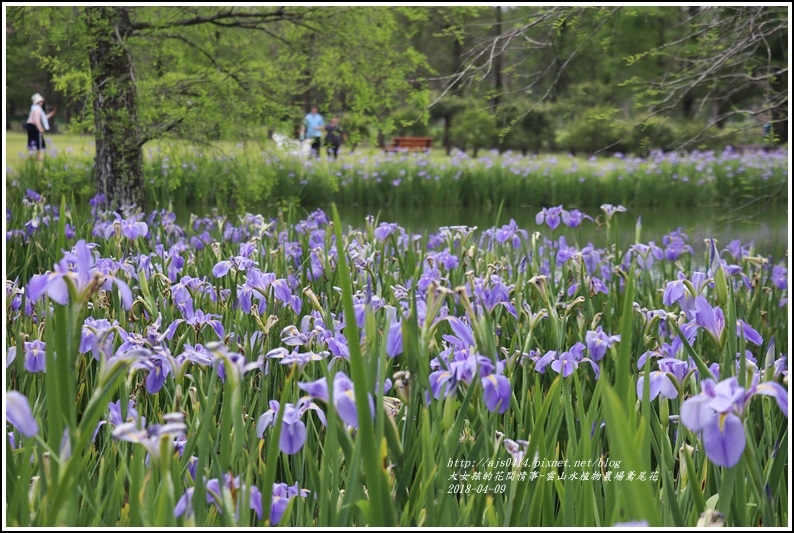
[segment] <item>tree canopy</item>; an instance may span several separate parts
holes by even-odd
[[[544,7],[320,7],[302,6],[150,7],[98,6],[16,7],[6,7],[7,67],[7,115],[16,117],[27,109],[31,92],[44,92],[64,110],[69,129],[93,132],[97,139],[97,186],[114,203],[139,202],[141,148],[147,140],[169,136],[199,142],[217,139],[263,139],[272,129],[294,134],[311,102],[319,105],[321,113],[341,115],[354,143],[376,130],[382,133],[420,128],[440,137],[449,150],[455,142],[506,149],[636,150],[638,146],[669,148],[697,146],[706,135],[723,136],[727,125],[743,121],[747,129],[771,122],[777,142],[788,142],[788,6]],[[465,124],[490,124],[478,130],[476,144]],[[543,135],[527,135],[540,124]]]

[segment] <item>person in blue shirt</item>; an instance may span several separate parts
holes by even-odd
[[[318,113],[318,109],[316,105],[312,105],[310,113],[305,116],[301,130],[300,140],[306,138],[312,140],[312,152],[315,157],[320,157],[321,142],[322,136],[322,131],[325,127],[323,117]]]

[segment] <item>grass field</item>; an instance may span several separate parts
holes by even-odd
[[[93,157],[95,153],[94,137],[90,135],[82,135],[66,133],[60,133],[45,136],[48,148],[81,156]],[[20,154],[27,154],[27,138],[24,132],[13,131],[7,132],[5,137],[6,159],[6,167],[16,170],[21,166],[24,160]],[[382,154],[382,150],[376,147],[360,146],[351,154],[349,145],[343,145],[340,151],[340,158],[344,159],[352,156],[358,158],[369,157]],[[239,148],[242,144],[231,141],[217,141],[210,144],[221,153],[217,155],[228,155]],[[275,150],[275,144],[268,139],[264,142],[250,141],[245,143],[245,149],[256,153],[266,150]],[[449,159],[443,146],[431,149],[431,161],[440,163]],[[155,140],[145,145],[145,150],[177,145],[179,141],[169,140]],[[578,157],[570,159],[582,165],[588,160],[584,157]],[[488,150],[481,150],[478,155],[483,156],[488,154]],[[605,164],[610,158],[602,158],[601,163]],[[568,154],[558,154],[567,158]]]
[[[68,134],[54,134],[45,136],[45,141],[49,149],[54,149],[60,151],[71,151],[76,154],[81,155],[94,156],[95,150],[93,136]],[[26,155],[27,151],[27,137],[26,133],[13,131],[15,132],[6,132],[5,137],[6,161],[6,166],[15,169],[22,165],[23,159],[20,154]]]

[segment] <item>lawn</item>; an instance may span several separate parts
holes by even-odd
[[[94,141],[93,136],[71,134],[66,133],[60,134],[45,135],[45,139],[48,148],[60,151],[66,150],[79,155],[85,155],[93,157],[95,152]],[[22,165],[23,159],[19,154],[26,154],[27,150],[27,134],[22,132],[15,131],[11,132],[7,131],[5,137],[6,159],[6,167],[16,169]]]

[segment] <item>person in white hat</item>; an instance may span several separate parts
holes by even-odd
[[[32,97],[32,105],[26,126],[28,134],[28,147],[29,151],[37,151],[39,160],[43,160],[44,151],[46,147],[44,136],[44,131],[49,131],[50,128],[48,120],[53,117],[58,108],[54,108],[49,113],[45,113],[43,106],[44,99],[39,93],[35,93]]]

